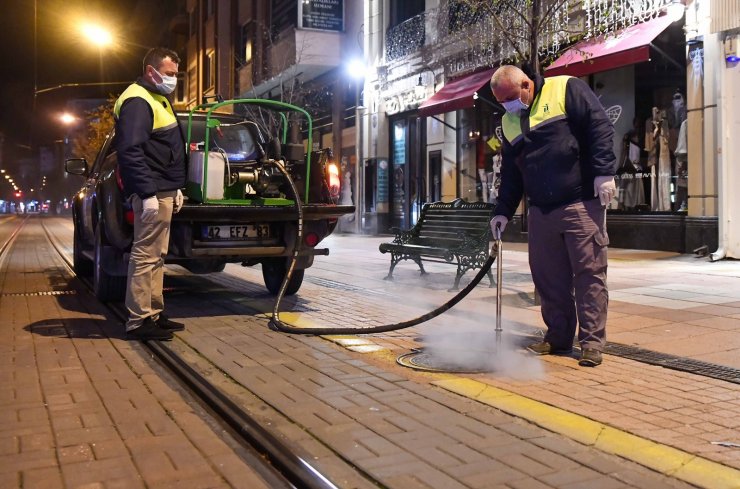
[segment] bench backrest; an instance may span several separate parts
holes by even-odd
[[[459,199],[448,203],[430,203],[423,206],[419,220],[414,228],[415,237],[414,242],[421,245],[436,246],[448,248],[460,243],[462,234],[476,237],[486,232],[490,233],[490,221],[493,215],[495,205],[481,202],[467,203]]]

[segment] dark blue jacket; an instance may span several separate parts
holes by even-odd
[[[538,98],[547,80],[536,74],[534,101],[527,111],[522,112],[520,119],[521,135],[512,142],[504,138],[502,152],[501,184],[498,202],[495,213],[511,219],[518,206],[522,196],[526,192],[529,204],[547,212],[555,208],[572,203],[596,198],[593,187],[594,177],[615,175],[617,167],[617,161],[613,151],[614,129],[601,104],[587,84],[577,78],[568,78],[565,90],[565,116],[539,124],[530,130],[529,125],[530,112],[539,102]]]
[[[186,176],[185,142],[179,124],[164,130],[153,131],[154,118],[152,108],[147,101],[140,97],[132,97],[123,102],[116,120],[114,145],[117,151],[117,159],[126,197],[135,193],[142,199],[153,196],[156,192],[177,190],[185,186]],[[135,82],[151,92],[158,93],[156,88],[141,78]]]

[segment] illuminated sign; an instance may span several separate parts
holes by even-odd
[[[303,0],[299,2],[299,12],[300,28],[340,32],[344,31],[344,0]]]

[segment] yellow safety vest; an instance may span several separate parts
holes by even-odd
[[[177,119],[173,112],[169,101],[165,96],[151,92],[138,84],[134,83],[127,88],[119,97],[114,106],[114,114],[117,119],[119,116],[121,107],[126,100],[135,97],[139,97],[146,101],[151,107],[153,115],[153,121],[152,132],[167,130],[177,126]]]
[[[540,91],[532,104],[529,116],[529,125],[530,131],[549,123],[564,119],[567,117],[565,105],[567,84],[571,76],[556,76],[546,79]],[[520,117],[507,112],[502,119],[502,127],[503,133],[507,141],[512,145],[518,143],[522,136]]]

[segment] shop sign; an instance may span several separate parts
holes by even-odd
[[[303,0],[298,2],[299,8],[299,14],[300,28],[329,31],[340,32],[344,31],[344,0]]]
[[[387,212],[387,205],[389,201],[388,190],[388,182],[389,178],[388,173],[389,162],[385,159],[379,159],[377,166],[377,198],[378,212],[382,203]]]
[[[384,98],[385,109],[386,113],[390,115],[418,108],[419,105],[426,100],[427,95],[426,90],[422,93],[414,89],[412,89],[396,95]]]

